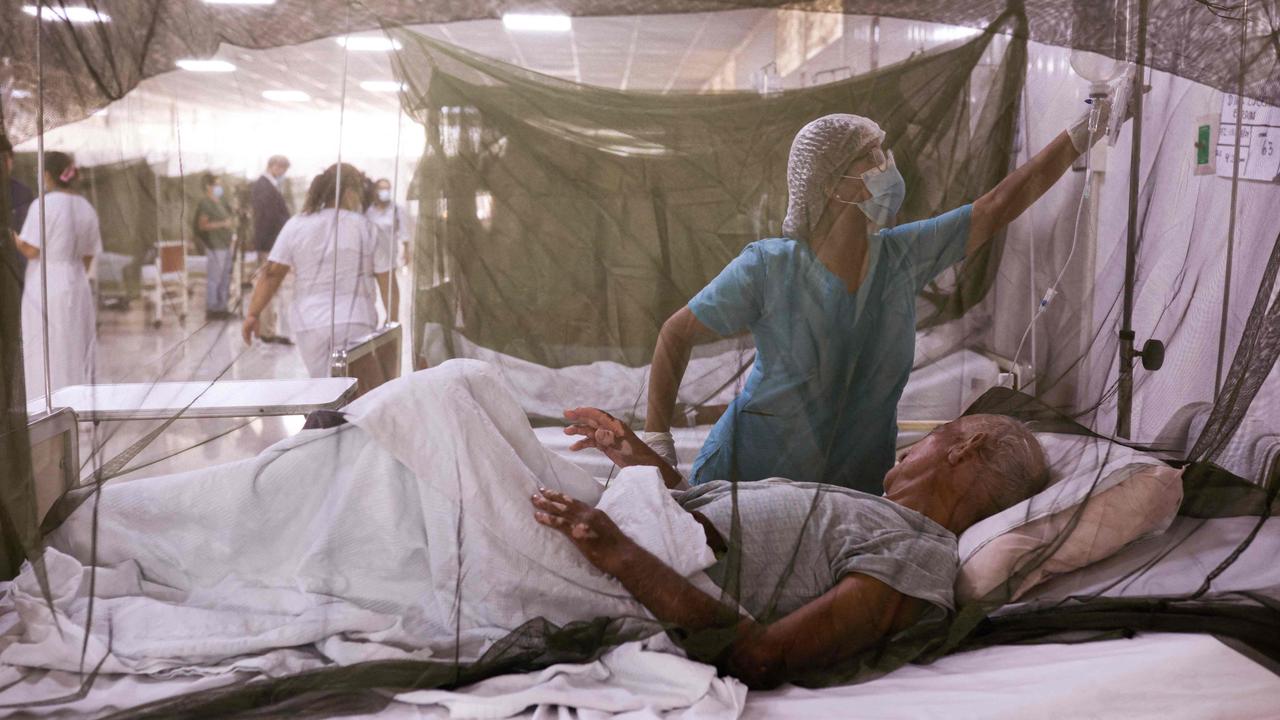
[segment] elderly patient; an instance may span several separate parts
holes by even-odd
[[[690,491],[675,490],[676,499],[703,525],[709,545],[721,560],[707,572],[723,587],[728,579],[723,566],[736,493],[742,556],[740,603],[755,619],[730,615],[727,622],[736,624],[736,638],[722,659],[722,667],[752,687],[769,687],[801,673],[836,663],[915,623],[932,607],[950,609],[957,562],[956,537],[971,525],[1038,492],[1047,478],[1045,459],[1037,440],[1020,422],[998,415],[973,415],[944,424],[906,452],[884,478],[885,496],[879,497],[846,488],[776,479],[737,486],[719,480]],[[726,624],[725,607],[630,540],[603,512],[563,494],[545,489],[532,498],[536,520],[563,533],[595,567],[617,578],[656,618],[693,631]],[[682,486],[682,477],[621,422],[598,409],[567,410],[568,434],[584,436],[571,449],[597,448],[621,467],[647,465],[658,467],[669,489]],[[780,581],[785,582],[773,608],[768,606]]]

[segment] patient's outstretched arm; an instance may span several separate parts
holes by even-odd
[[[921,601],[901,594],[879,580],[857,573],[846,575],[830,591],[768,626],[738,615],[735,609],[708,595],[624,535],[605,513],[561,493],[544,489],[532,498],[537,522],[560,531],[599,569],[616,577],[631,594],[659,620],[693,631],[718,628],[735,628],[736,638],[719,661],[722,667],[754,689],[773,687],[803,672],[826,667],[849,658],[917,620],[924,605]]]

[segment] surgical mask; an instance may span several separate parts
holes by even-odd
[[[377,191],[377,195],[379,202],[385,203],[390,201],[391,195],[389,190],[385,189],[380,189]]]
[[[213,186],[213,194],[214,198],[219,199],[223,198],[224,191],[223,187],[219,186]]]
[[[871,169],[859,176],[843,176],[861,178],[871,196],[869,199],[854,203],[836,198],[841,202],[857,205],[871,221],[880,227],[892,227],[905,196],[905,181],[896,167],[892,152],[887,152],[885,166]]]

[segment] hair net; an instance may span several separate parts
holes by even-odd
[[[798,132],[791,146],[788,162],[787,178],[789,199],[787,211],[783,223],[783,235],[798,240],[808,240],[812,229],[820,217],[831,191],[839,179],[838,174],[853,160],[868,150],[870,146],[883,140],[884,133],[875,121],[856,115],[840,113],[827,115],[811,121]]]

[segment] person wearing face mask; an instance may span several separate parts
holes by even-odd
[[[378,229],[384,242],[394,242],[397,253],[397,266],[403,265],[409,256],[411,232],[406,211],[392,199],[391,181],[384,178],[376,181],[374,198],[366,214]]]
[[[663,324],[652,361],[644,440],[674,466],[677,462],[670,432],[678,388],[694,344],[750,330],[757,348],[755,363],[743,389],[719,419],[694,462],[689,482],[695,485],[715,480],[758,480],[774,477],[830,483],[880,495],[879,479],[895,464],[896,408],[914,360],[916,295],[943,270],[972,254],[1046,192],[1103,132],[1089,132],[1088,112],[1027,163],[973,203],[925,220],[896,226],[896,215],[908,190],[891,153],[882,148],[884,133],[873,120],[850,114],[827,115],[808,123],[794,138],[788,161],[789,200],[781,237],[750,243],[717,277]]]
[[[195,234],[206,255],[206,318],[210,320],[220,320],[232,317],[227,308],[231,274],[231,244],[237,219],[224,200],[224,189],[219,179],[211,173],[204,173],[202,180],[205,194],[196,209]]]

